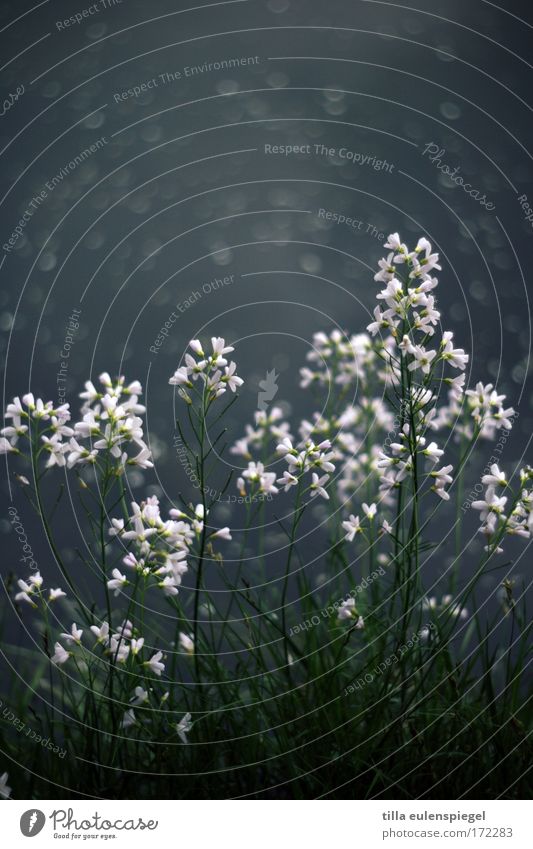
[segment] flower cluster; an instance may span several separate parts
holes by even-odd
[[[489,439],[494,439],[498,430],[503,428],[508,430],[512,429],[512,421],[516,413],[513,407],[504,407],[506,395],[497,393],[492,384],[483,385],[482,383],[477,383],[475,389],[466,391],[467,405],[469,416],[474,422],[482,437]]]
[[[120,377],[113,382],[108,373],[104,372],[98,378],[103,390],[97,390],[91,381],[85,382],[85,391],[79,394],[84,401],[82,409],[82,420],[74,425],[76,439],[70,440],[69,466],[91,462],[95,462],[99,452],[107,452],[110,457],[115,459],[120,468],[127,464],[144,468],[152,468],[151,453],[143,438],[143,423],[140,417],[145,411],[145,407],[139,403],[139,397],[142,393],[142,387],[138,380],[126,385],[124,377]],[[90,440],[90,449],[83,447],[77,440]],[[128,450],[130,446],[139,453],[129,457]]]
[[[468,356],[463,349],[453,347],[453,332],[445,331],[437,348],[427,348],[426,344],[435,335],[435,328],[440,320],[440,314],[436,307],[435,297],[430,293],[438,286],[438,280],[429,273],[434,269],[439,269],[438,254],[432,252],[431,244],[424,238],[419,239],[415,250],[410,252],[397,233],[390,235],[384,246],[392,251],[379,262],[380,270],[373,278],[378,282],[386,284],[376,297],[388,307],[383,312],[379,304],[374,311],[375,321],[368,325],[367,329],[373,336],[385,329],[395,340],[396,366],[402,369],[404,365],[408,372],[421,371],[423,375],[429,375],[438,363],[447,363],[453,368],[464,370],[468,361]]]
[[[445,428],[453,428],[456,441],[463,439],[471,440],[477,437],[493,441],[500,429],[511,430],[516,412],[513,407],[505,407],[506,395],[497,393],[492,384],[477,383],[475,389],[464,390],[464,374],[458,378],[445,378],[445,383],[449,384],[448,403],[434,409],[428,423],[429,427],[436,431]]]
[[[363,501],[362,510],[365,518],[362,524],[359,516],[351,514],[348,519],[342,522],[342,527],[346,532],[345,539],[351,543],[358,534],[365,535],[376,518],[377,514],[377,507],[375,503],[368,504]],[[392,529],[388,522],[384,518],[380,531],[382,533],[390,533]]]
[[[276,479],[276,474],[272,472],[267,472],[263,463],[261,462],[250,461],[247,468],[237,480],[237,487],[242,498],[248,494],[254,497],[256,496],[278,494],[279,490],[275,485]],[[247,494],[247,485],[250,490]]]
[[[300,484],[305,474],[311,471],[311,482],[305,491],[312,497],[319,495],[326,500],[330,499],[326,487],[330,478],[330,473],[335,470],[335,466],[330,460],[334,457],[330,440],[324,440],[317,445],[310,438],[298,443],[295,448],[290,438],[286,436],[277,447],[277,454],[287,462],[288,468],[276,482],[283,486],[285,493],[292,487]]]
[[[446,614],[452,617],[464,620],[468,618],[469,614],[466,608],[450,594],[446,594],[441,597],[440,602],[435,596],[427,597],[422,600],[422,609],[433,611],[440,614]]]
[[[46,592],[43,587],[43,579],[39,571],[29,576],[28,580],[19,579],[17,582],[20,592],[15,595],[15,601],[23,601],[36,608],[40,605],[48,603],[49,604],[63,597],[66,597],[66,593],[60,588],[50,589]]]
[[[232,360],[229,364],[224,355],[230,353],[235,349],[231,346],[227,346],[224,339],[220,337],[211,337],[212,354],[205,354],[199,339],[190,340],[189,346],[193,352],[199,359],[195,359],[189,352],[185,356],[185,365],[179,367],[169,379],[169,384],[178,386],[180,396],[189,403],[192,403],[189,391],[193,389],[196,381],[200,378],[203,383],[208,403],[212,401],[226,392],[228,387],[233,393],[245,382],[236,373],[236,364]]]
[[[103,391],[97,390],[92,381],[85,382],[85,391],[79,394],[84,401],[81,411],[82,419],[70,427],[71,414],[68,402],[56,408],[51,401],[45,402],[29,393],[23,396],[21,400],[17,395],[7,407],[5,415],[12,423],[1,430],[0,453],[22,453],[17,445],[21,437],[34,442],[34,451],[37,458],[42,454],[47,455],[46,468],[77,466],[96,463],[100,453],[105,453],[120,472],[126,463],[148,469],[152,466],[151,453],[143,438],[143,423],[140,417],[146,410],[138,401],[142,388],[138,380],[126,386],[123,376],[113,382],[109,374],[105,372],[98,377]],[[131,445],[136,453],[131,457],[127,451]],[[83,444],[85,440],[90,441],[88,446]]]
[[[147,660],[143,660],[145,645],[145,638],[137,635],[131,621],[126,618],[115,632],[111,632],[109,622],[104,621],[99,625],[90,625],[90,631],[96,639],[95,644],[103,647],[105,653],[113,664],[125,664],[130,658],[139,662],[144,670],[160,677],[165,668],[162,651],[156,651]],[[82,647],[82,636],[84,632],[73,622],[70,632],[61,633],[60,638],[70,647],[66,649],[58,640],[54,645],[54,654],[50,660],[57,665],[64,665],[73,654],[73,647]]]
[[[531,537],[533,530],[533,470],[529,467],[523,468],[520,472],[520,491],[514,495],[504,472],[500,470],[498,464],[492,464],[488,473],[482,477],[482,483],[485,487],[484,498],[472,502],[472,507],[480,513],[481,526],[480,531],[486,538],[485,550],[491,553],[501,553],[503,550],[499,544],[505,535],[521,537],[527,539]]]
[[[108,535],[119,539],[130,549],[121,562],[128,569],[137,573],[161,590],[167,596],[177,595],[182,578],[188,569],[186,560],[194,543],[199,539],[203,532],[205,518],[203,505],[199,504],[188,514],[176,508],[169,510],[169,519],[162,519],[158,497],[152,496],[139,504],[132,502],[132,513],[127,520],[114,518]],[[113,569],[113,576],[108,582],[108,587],[117,594],[130,583],[126,574],[122,574],[119,569]],[[209,531],[209,539],[231,539],[229,527]]]
[[[313,385],[324,386],[336,385],[342,387],[354,386],[359,382],[366,381],[369,370],[375,364],[377,357],[371,341],[366,333],[349,336],[336,328],[328,335],[323,332],[316,332],[313,337],[312,349],[307,354],[306,358],[312,367],[305,367],[300,370],[302,389]]]
[[[65,467],[66,461],[65,455],[68,449],[68,444],[63,441],[64,437],[73,437],[74,431],[66,424],[71,418],[68,403],[55,408],[52,401],[44,402],[41,398],[35,399],[33,393],[26,393],[21,399],[17,395],[7,407],[5,413],[5,419],[11,420],[11,424],[1,429],[0,453],[22,453],[19,447],[19,439],[31,440],[40,434],[43,444],[41,449],[49,453],[47,468],[56,465]]]
[[[431,387],[437,364],[464,371],[469,358],[462,348],[454,348],[452,331],[445,331],[435,347],[426,347],[435,337],[435,329],[440,320],[433,291],[438,286],[438,279],[430,274],[435,269],[440,269],[438,254],[432,252],[431,244],[424,238],[420,238],[414,251],[409,251],[396,232],[390,235],[385,245],[391,252],[379,262],[379,270],[374,279],[385,286],[376,297],[387,307],[384,311],[378,305],[374,312],[375,321],[366,328],[374,336],[385,329],[389,337],[387,353],[391,373],[398,387],[402,406],[400,412],[397,439],[380,453],[377,465],[381,473],[381,491],[387,495],[407,478],[417,474],[418,459],[425,460],[429,468],[424,476],[435,493],[445,500],[450,499],[446,488],[452,481],[451,464],[437,468],[443,452],[435,442],[427,443],[423,433],[434,421],[437,414],[435,409],[436,395]],[[464,379],[463,375],[452,380],[452,389],[456,397],[461,396]],[[415,375],[419,377],[419,383],[414,382]]]
[[[353,628],[357,630],[361,630],[365,627],[364,618],[358,613],[354,598],[350,597],[339,606],[337,617],[339,621],[354,621]]]
[[[283,411],[278,407],[274,407],[269,411],[257,410],[254,415],[254,426],[247,424],[245,430],[245,436],[236,441],[230,450],[232,454],[243,457],[247,460],[252,460],[252,449],[259,452],[267,451],[271,442],[278,443],[286,437],[291,437],[289,424],[283,421]]]

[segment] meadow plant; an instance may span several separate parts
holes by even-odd
[[[365,332],[352,335],[337,329],[314,334],[300,384],[317,403],[301,423],[286,422],[282,404],[258,410],[242,437],[234,433],[228,453],[243,465],[238,475],[224,472],[225,420],[243,382],[225,339],[194,340],[169,381],[177,396],[177,427],[198,487],[198,499],[163,505],[156,495],[130,500],[127,476],[133,468],[149,477],[154,461],[144,427],[141,383],[103,375],[85,384],[79,421],[73,421],[68,403],[57,407],[29,393],[7,405],[0,450],[23,464],[17,479],[42,523],[56,566],[14,577],[13,603],[34,642],[19,650],[11,697],[15,712],[69,752],[64,761],[40,746],[28,757],[16,732],[2,728],[3,750],[11,759],[0,779],[0,795],[47,799],[57,795],[163,798],[248,796],[293,797],[485,797],[521,795],[530,758],[527,670],[531,652],[524,589],[514,575],[515,543],[528,544],[533,530],[533,471],[528,467],[505,471],[493,455],[480,478],[475,456],[486,457],[484,445],[509,435],[516,413],[492,384],[466,382],[469,356],[442,327],[437,301],[439,258],[425,237],[410,250],[397,233],[390,235],[375,278],[377,303]],[[77,493],[85,521],[74,563],[66,562],[53,480],[58,473]],[[242,503],[233,505],[232,529],[215,523],[220,497],[236,490]],[[497,575],[500,588],[496,610],[486,604],[487,578]],[[94,580],[88,592],[84,572]]]

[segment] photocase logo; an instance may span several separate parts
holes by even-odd
[[[20,828],[23,835],[27,837],[32,837],[37,835],[44,827],[46,820],[45,814],[40,809],[30,809],[23,813],[20,819]]]
[[[275,397],[278,391],[277,379],[279,376],[273,368],[272,370],[267,372],[265,379],[259,381],[259,389],[261,390],[258,394],[258,409],[264,411],[267,409],[268,405]]]

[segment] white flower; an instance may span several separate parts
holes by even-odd
[[[249,449],[249,438],[243,437],[235,442],[235,444],[230,448],[230,453],[242,456],[246,459],[250,459],[251,455]]]
[[[403,288],[401,282],[396,278],[392,278],[387,282],[387,286],[376,296],[378,300],[385,300],[389,308],[395,313],[397,309],[399,300],[403,294]]]
[[[73,436],[68,443],[68,455],[67,462],[68,468],[71,468],[77,464],[81,465],[96,462],[96,460],[98,453],[97,449],[89,450],[79,444],[77,440]]]
[[[60,636],[69,644],[75,643],[80,645],[83,630],[77,628],[77,624],[73,622],[70,633],[61,633]]]
[[[192,387],[192,383],[189,379],[189,371],[186,366],[182,366],[177,369],[168,381],[170,385],[185,386]]]
[[[94,625],[90,626],[90,629],[97,638],[97,643],[107,644],[109,640],[109,626],[108,622],[103,622],[101,627]]]
[[[297,453],[293,446],[291,439],[288,437],[284,437],[281,441],[276,447],[276,451],[278,455],[282,457],[288,454],[295,454]]]
[[[27,414],[18,396],[13,399],[13,402],[7,405],[5,416],[5,418],[10,418],[14,420],[16,424],[19,424],[22,418],[25,417],[27,418]]]
[[[117,637],[119,638],[132,639],[132,632],[133,626],[131,620],[124,620],[121,624],[117,630]]]
[[[89,406],[102,397],[102,394],[98,392],[91,380],[85,382],[85,391],[80,393],[79,392],[79,397],[85,400],[88,406]]]
[[[160,677],[162,672],[165,668],[165,664],[161,662],[162,655],[162,651],[157,651],[148,662],[147,660],[143,665],[148,667],[156,676]]]
[[[136,724],[136,719],[134,710],[131,708],[124,712],[123,718],[121,723],[121,727],[126,730]]]
[[[124,663],[126,662],[130,654],[130,646],[124,642],[124,638],[120,635],[114,635],[110,638],[107,653],[112,656],[113,662]]]
[[[54,645],[55,652],[51,659],[52,662],[58,665],[64,664],[70,658],[70,654],[58,641]]]
[[[431,471],[429,476],[434,479],[434,485],[430,488],[443,500],[448,501],[450,498],[449,493],[444,489],[445,485],[452,483],[453,479],[449,473],[453,470],[453,465],[447,465],[438,470]]]
[[[351,514],[348,520],[342,522],[342,526],[347,532],[345,536],[345,539],[351,542],[354,538],[357,533],[361,533],[362,529],[360,526],[360,520],[358,516]]]
[[[180,738],[185,745],[188,741],[186,735],[191,731],[193,724],[191,720],[191,714],[187,712],[184,716],[176,726],[176,730]]]
[[[83,416],[82,421],[75,423],[74,428],[75,432],[82,438],[86,438],[100,434],[100,425],[93,410],[88,410]]]
[[[55,434],[50,438],[44,435],[41,438],[44,443],[45,449],[50,455],[45,467],[50,468],[56,465],[63,468],[66,464],[65,454],[69,448],[68,444],[63,443],[59,434]]]
[[[137,639],[131,639],[130,647],[132,656],[135,656],[141,651],[144,645],[145,638],[141,637]]]
[[[211,342],[213,350],[211,356],[206,355],[199,340],[195,339],[190,341],[190,349],[202,359],[196,361],[190,353],[185,353],[185,365],[178,368],[169,380],[169,384],[180,386],[179,394],[187,403],[192,404],[192,400],[183,387],[193,388],[193,381],[200,379],[205,383],[210,393],[209,400],[211,401],[225,393],[228,386],[233,393],[243,382],[242,378],[236,375],[236,365],[233,361],[229,365],[223,355],[235,350],[232,346],[226,346],[224,338],[212,337]],[[224,367],[224,374],[219,370]]]
[[[460,400],[463,394],[464,390],[465,378],[466,380],[465,374],[462,374],[454,378],[450,378],[448,377],[444,378],[444,382],[450,386],[450,395],[453,400]]]
[[[146,469],[153,468],[153,462],[151,462],[152,452],[146,445],[142,445],[141,450],[137,455],[127,460],[128,464],[137,466],[141,468]]]
[[[189,346],[194,352],[194,353],[203,358],[205,357],[205,355],[201,345],[200,340],[194,339],[189,342]]]
[[[431,442],[422,452],[425,456],[429,458],[432,462],[436,463],[440,458],[443,455],[444,451],[438,448],[437,444],[435,442]]]
[[[341,621],[353,618],[356,614],[355,609],[355,600],[351,597],[343,602],[338,609],[337,619]]]
[[[298,485],[298,478],[293,475],[287,470],[285,470],[281,478],[277,479],[276,482],[284,487],[284,491],[286,492],[293,486]]]
[[[500,497],[496,496],[494,486],[489,486],[485,494],[485,500],[479,500],[472,502],[471,506],[475,509],[480,511],[480,517],[482,521],[487,520],[491,515],[495,517],[502,514],[508,497]]]
[[[66,593],[59,588],[55,588],[57,589],[51,589],[49,590],[49,594],[48,601],[51,602],[63,597],[66,597]]]
[[[112,526],[108,532],[110,536],[114,536],[119,535],[123,532],[125,524],[124,519],[116,519],[112,518]]]
[[[431,252],[431,248],[432,248],[431,244],[425,237],[421,237],[418,241],[417,245],[415,249],[415,253],[420,253],[421,251],[425,251],[427,257]]]
[[[373,312],[375,321],[370,323],[366,329],[373,337],[379,332],[384,330],[393,332],[394,333],[399,323],[399,319],[395,317],[395,314],[393,310],[389,309],[383,312],[377,304]]]
[[[427,350],[421,346],[416,345],[411,352],[414,358],[412,362],[408,364],[408,369],[412,371],[418,368],[420,368],[424,374],[429,374],[431,368],[431,364],[436,355],[436,350]]]
[[[188,372],[192,377],[194,382],[200,377],[205,380],[205,375],[204,373],[208,367],[208,362],[205,360],[196,361],[190,354],[185,354],[185,361]]]
[[[377,508],[375,503],[372,503],[370,506],[363,502],[362,507],[363,511],[369,520],[372,520],[376,516],[377,512]]]
[[[31,596],[33,595],[40,585],[34,585],[30,577],[28,584],[20,578],[16,583],[21,591],[15,595],[15,601],[25,601],[35,608],[38,607]]]
[[[163,580],[158,583],[158,586],[163,592],[167,597],[169,597],[177,595],[179,591],[178,589],[179,583],[173,575],[167,575]]]
[[[194,640],[188,635],[180,631],[179,636],[179,644],[180,648],[190,655],[194,654],[195,649]]]
[[[439,470],[435,470],[430,472],[430,476],[435,479],[435,486],[441,487],[452,482],[454,480],[449,473],[452,471],[453,467],[452,465],[448,465],[443,467]]]
[[[331,458],[334,456],[334,452],[320,452],[320,446],[317,446],[317,451],[309,451],[309,457],[310,465],[318,468],[328,473],[334,472],[335,468],[334,464],[330,462]]]
[[[144,703],[144,702],[148,700],[148,692],[140,686],[136,686],[134,690],[134,697],[130,701],[132,705],[140,705]]]
[[[441,344],[442,349],[441,358],[449,362],[452,367],[464,370],[469,359],[469,356],[465,353],[463,349],[454,349],[452,344],[453,334],[451,331],[444,332]]]
[[[329,495],[324,487],[329,480],[329,476],[330,475],[326,474],[320,477],[316,473],[312,472],[312,482],[309,488],[311,497],[318,495],[322,496],[325,500],[329,500]]]
[[[214,359],[215,358],[219,360],[216,364],[221,365],[225,364],[220,362],[220,358],[227,353],[230,353],[234,351],[234,347],[230,346],[226,346],[225,340],[221,337],[212,337],[211,341]]]
[[[8,453],[17,451],[16,447],[3,436],[0,439],[0,456]]]
[[[115,567],[112,572],[113,578],[107,581],[107,585],[110,590],[114,590],[114,595],[118,596],[123,587],[127,585],[128,581],[126,575],[124,575]]]
[[[304,368],[300,368],[300,372],[301,380],[300,384],[301,388],[305,388],[309,387],[312,383],[320,379],[319,375],[314,372],[306,367],[302,367]]]
[[[230,541],[232,538],[231,533],[229,527],[224,527],[211,534],[211,539],[218,538]]]
[[[386,282],[394,276],[396,272],[396,270],[393,264],[394,252],[390,252],[387,257],[379,260],[378,264],[380,271],[374,275],[374,280],[377,282]]]
[[[225,367],[225,374],[222,378],[222,381],[228,385],[229,389],[233,392],[238,388],[244,383],[243,379],[235,374],[236,367],[236,363],[232,361],[229,366]]]
[[[364,618],[358,614],[356,608],[354,598],[349,598],[341,604],[338,610],[338,621],[344,621],[350,619],[355,619],[354,628],[360,630],[364,628]]]
[[[384,247],[395,252],[395,253],[402,252],[407,253],[407,249],[405,245],[401,241],[399,234],[397,232],[389,235],[386,243],[384,243]]]
[[[497,464],[492,464],[490,467],[490,474],[483,475],[482,479],[482,483],[487,486],[487,485],[500,486],[506,486],[507,482],[506,477],[504,472],[500,470]]]
[[[251,482],[257,483],[259,492],[267,494],[272,493],[277,493],[278,489],[274,485],[276,478],[275,473],[266,472],[264,468],[264,464],[260,462],[249,462],[248,467],[242,474],[242,478],[249,480]]]

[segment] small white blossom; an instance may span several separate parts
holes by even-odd
[[[68,661],[70,654],[58,641],[54,645],[54,654],[51,659],[54,664],[61,665]]]
[[[97,643],[107,644],[109,640],[109,623],[104,621],[100,627],[95,625],[90,626],[90,629],[97,639]]]
[[[80,644],[83,631],[82,629],[78,629],[76,623],[73,623],[71,627],[70,633],[61,633],[60,636],[69,644],[75,643]]]
[[[134,711],[131,707],[130,709],[126,710],[123,716],[122,722],[121,723],[121,727],[125,730],[131,727],[136,724],[136,719]]]
[[[148,700],[148,692],[140,686],[136,686],[134,690],[134,697],[130,700],[131,704],[135,706],[143,704],[144,702]]]
[[[224,527],[220,529],[211,534],[210,538],[213,539],[218,538],[230,541],[232,538],[231,533],[229,527]]]
[[[191,720],[191,714],[187,712],[184,716],[176,726],[176,730],[180,738],[184,744],[187,744],[187,734],[191,731],[193,724]]]
[[[162,655],[162,651],[157,651],[148,662],[147,660],[143,665],[148,667],[156,676],[160,677],[162,672],[165,668],[165,664],[161,662]]]
[[[114,590],[114,595],[118,596],[123,588],[128,582],[126,575],[123,575],[116,567],[112,571],[113,578],[107,581],[107,585],[110,590]]]
[[[342,522],[342,526],[347,532],[345,536],[345,539],[351,542],[354,539],[355,535],[362,532],[362,529],[360,525],[360,521],[359,517],[352,514],[348,520]]]
[[[180,631],[178,641],[179,639],[179,645],[181,649],[190,655],[194,654],[195,648],[194,641],[191,636],[188,635]]]
[[[320,477],[316,473],[312,472],[312,482],[309,488],[310,490],[310,494],[313,498],[313,496],[319,495],[326,500],[329,500],[329,495],[324,487],[329,480],[329,475],[324,475]]]
[[[490,474],[483,475],[482,479],[482,483],[486,486],[492,485],[495,486],[506,486],[507,482],[506,477],[504,472],[500,470],[497,464],[492,464],[490,467]]]

